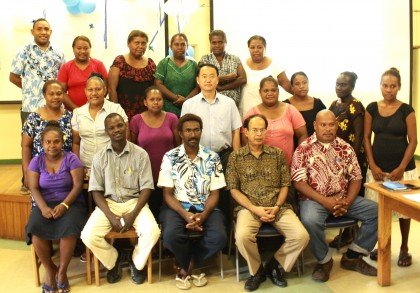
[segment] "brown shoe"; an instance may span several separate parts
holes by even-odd
[[[340,263],[341,267],[348,270],[352,270],[368,276],[377,276],[377,269],[369,264],[363,260],[362,256],[359,257],[355,259],[351,259],[347,257],[346,253],[344,253],[341,259]]]
[[[312,279],[319,282],[324,282],[328,281],[333,264],[333,259],[331,258],[327,263],[323,264],[319,264],[319,263],[316,265],[312,274]]]

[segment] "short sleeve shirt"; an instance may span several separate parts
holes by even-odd
[[[166,153],[163,158],[157,186],[164,187],[174,188],[174,196],[183,206],[187,210],[193,205],[199,211],[203,211],[205,203],[211,191],[219,189],[226,186],[225,180],[219,156],[208,148],[200,146],[197,156],[192,161],[185,152],[185,147],[182,145]]]
[[[24,47],[13,59],[11,68],[11,72],[22,77],[22,112],[36,112],[39,107],[43,106],[45,102],[42,90],[44,84],[47,80],[56,79],[59,70],[61,66],[65,62],[64,55],[61,51],[51,45],[44,52],[34,41]]]
[[[313,134],[298,146],[293,156],[291,171],[291,180],[297,182],[306,182],[316,191],[322,195],[328,197],[339,195],[347,196],[349,181],[362,180],[361,171],[354,151],[352,147],[342,139],[338,137],[328,145],[319,142],[316,137],[316,133]],[[304,200],[307,199],[302,193],[299,197]]]

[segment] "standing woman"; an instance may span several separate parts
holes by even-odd
[[[266,45],[266,41],[264,37],[258,35],[254,35],[247,41],[250,57],[243,63],[247,78],[247,82],[244,86],[242,92],[242,97],[239,104],[239,110],[242,117],[245,114],[253,107],[259,104],[261,100],[259,93],[259,85],[261,80],[267,76],[271,76],[277,79],[279,85],[285,90],[292,94],[290,82],[285,73],[285,69],[278,67],[275,61],[265,55]]]
[[[335,88],[338,99],[332,103],[329,109],[335,114],[338,123],[337,136],[351,145],[355,151],[362,174],[363,177],[362,184],[359,194],[363,197],[365,192],[364,184],[366,180],[367,164],[365,151],[363,143],[363,134],[365,111],[363,104],[351,95],[355,87],[357,77],[356,73],[345,71],[340,74],[337,79]],[[352,228],[345,228],[341,236],[341,245],[344,246],[353,242],[353,237]],[[337,235],[329,245],[331,247],[337,248],[340,239],[340,235]]]
[[[299,111],[293,106],[279,101],[279,90],[277,80],[270,76],[269,77],[263,78],[260,83],[260,92],[262,103],[250,109],[244,118],[248,117],[255,114],[262,114],[267,118],[268,122],[267,128],[263,130],[266,134],[264,143],[271,146],[277,147],[284,151],[286,161],[288,166],[290,167],[294,150],[294,136],[296,136],[299,144],[307,138],[306,123]]]
[[[173,57],[167,57],[159,62],[155,75],[155,84],[163,95],[164,97],[164,110],[173,113],[179,117],[181,113],[182,104],[187,99],[194,96],[199,93],[199,90],[196,83],[196,78],[198,70],[197,63],[193,60],[186,58],[186,51],[188,47],[188,40],[185,34],[181,33],[173,35],[170,41],[170,46],[173,53]]]
[[[304,72],[300,71],[293,74],[290,79],[293,96],[283,101],[284,102],[293,105],[302,115],[306,123],[308,137],[314,133],[314,128],[313,124],[315,120],[317,113],[322,110],[327,108],[320,99],[312,97],[308,95],[309,87],[309,81],[307,76]]]
[[[88,79],[85,91],[88,101],[89,102],[81,107],[74,110],[71,122],[73,133],[73,151],[81,160],[85,168],[86,175],[89,175],[93,157],[97,152],[107,145],[110,140],[109,136],[105,132],[104,120],[109,113],[119,113],[127,124],[128,118],[120,104],[111,102],[105,99],[106,92],[106,86],[104,80],[100,77],[94,75]],[[127,139],[129,136],[129,131],[127,131]]]
[[[26,240],[28,245],[32,243],[36,253],[44,267],[46,272],[46,281],[42,287],[43,292],[70,292],[70,287],[67,275],[67,268],[72,256],[77,241],[85,222],[86,206],[81,195],[83,179],[83,166],[77,156],[70,152],[63,151],[64,135],[57,121],[49,121],[41,135],[41,140],[44,152],[31,160],[27,171],[30,191],[37,205],[32,209],[26,228]],[[51,240],[60,239],[59,246],[60,255],[59,266],[55,265],[51,258]]]
[[[155,188],[149,199],[149,207],[157,220],[163,197],[162,189],[156,186],[158,180],[160,168],[164,154],[180,144],[180,138],[177,131],[178,118],[175,114],[163,111],[163,98],[161,93],[157,87],[153,86],[146,89],[145,93],[146,97],[144,103],[147,110],[140,114],[135,115],[130,122],[131,141],[146,150],[149,156],[151,162],[153,179],[155,184]]]
[[[27,178],[28,168],[31,159],[38,156],[44,152],[43,145],[41,139],[41,135],[49,121],[53,120],[58,121],[61,130],[64,134],[63,143],[63,151],[72,151],[72,134],[71,125],[72,113],[63,108],[64,91],[60,82],[56,80],[48,80],[43,86],[42,90],[46,105],[41,107],[35,112],[30,113],[22,128],[22,168],[25,180],[24,185],[28,186]]]
[[[72,47],[75,58],[72,60],[64,64],[59,70],[57,79],[62,83],[64,92],[68,94],[64,94],[64,104],[66,108],[72,111],[75,108],[83,106],[87,101],[85,90],[87,80],[93,72],[101,74],[104,77],[105,83],[108,75],[104,64],[100,61],[90,57],[91,43],[89,39],[85,36],[78,36],[73,40]]]
[[[147,34],[139,30],[134,30],[130,32],[127,41],[127,45],[129,49],[129,53],[125,55],[120,55],[116,57],[109,71],[109,96],[111,101],[120,103],[130,121],[133,116],[146,110],[144,105],[145,89],[154,84],[154,74],[156,70],[156,66],[153,60],[144,56],[147,48],[148,40]]]
[[[367,106],[364,127],[364,141],[369,165],[369,169],[367,173],[367,182],[383,181],[388,179],[392,181],[401,180],[411,180],[418,179],[418,176],[414,159],[414,154],[417,144],[417,139],[416,120],[414,110],[411,106],[398,100],[397,95],[401,87],[401,78],[399,72],[396,68],[391,68],[382,74],[380,85],[383,99],[378,102],[371,103]],[[408,251],[408,241],[410,226],[410,218],[398,214],[402,240],[398,262],[398,266],[406,267],[411,265],[412,258]],[[377,201],[377,193],[367,189],[365,196],[370,199]],[[370,255],[372,259],[377,258],[377,250]],[[373,144],[371,144],[371,137],[373,131],[375,134]]]

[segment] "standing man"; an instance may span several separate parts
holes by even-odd
[[[89,190],[92,194],[97,206],[88,220],[81,234],[81,238],[86,245],[108,270],[107,279],[109,283],[118,282],[121,278],[121,256],[115,248],[106,241],[104,237],[112,230],[118,232],[124,232],[134,227],[138,236],[138,242],[134,249],[130,263],[131,279],[136,285],[144,282],[146,274],[144,268],[151,250],[160,237],[160,230],[147,204],[151,191],[154,187],[150,160],[145,150],[126,140],[126,130],[127,126],[122,117],[116,113],[111,113],[105,119],[105,130],[110,138],[110,143],[94,156],[89,184]]]
[[[179,119],[178,126],[178,131],[183,144],[166,153],[163,159],[157,185],[163,188],[163,193],[165,205],[162,207],[159,218],[163,226],[163,245],[174,253],[179,270],[176,276],[176,286],[181,289],[189,289],[191,286],[190,277],[196,286],[205,286],[207,281],[203,274],[197,275],[190,275],[195,264],[199,263],[213,255],[224,247],[227,241],[223,215],[220,210],[216,208],[219,198],[219,189],[226,185],[219,157],[216,153],[199,144],[203,125],[201,118],[192,114],[186,114]],[[194,244],[190,241],[189,236],[197,233],[201,234],[200,240]]]
[[[214,30],[209,35],[211,53],[201,57],[200,63],[214,64],[218,68],[219,74],[219,84],[217,85],[217,89],[220,93],[233,99],[238,106],[241,95],[241,86],[246,84],[246,73],[240,61],[239,57],[226,53],[225,48],[227,41],[225,33],[221,30]]]
[[[52,79],[56,79],[60,67],[65,61],[63,53],[57,48],[50,44],[50,38],[52,31],[48,22],[46,19],[41,18],[34,21],[31,32],[35,40],[27,45],[17,54],[13,60],[9,77],[10,82],[22,89],[22,98],[21,119],[22,127],[30,112],[36,112],[38,108],[44,105],[45,103],[42,91],[43,86],[46,81]],[[22,184],[21,193],[27,193],[27,188]]]
[[[291,170],[292,180],[300,198],[300,211],[301,219],[310,236],[310,248],[318,262],[312,274],[314,281],[324,282],[328,280],[333,264],[332,256],[325,239],[325,221],[331,213],[334,217],[345,216],[359,220],[362,224],[348,250],[343,255],[340,262],[341,267],[348,270],[353,270],[365,275],[372,276],[377,276],[377,269],[367,263],[363,259],[374,247],[377,241],[378,209],[376,203],[358,195],[360,191],[362,176],[355,152],[349,144],[336,136],[338,125],[336,118],[333,112],[329,110],[321,110],[317,115],[314,124],[315,133],[299,145],[294,154]]]
[[[305,248],[309,240],[309,235],[289,205],[285,202],[290,184],[290,177],[283,150],[263,144],[268,123],[266,117],[260,114],[255,114],[244,120],[244,133],[248,140],[248,144],[230,155],[227,171],[227,183],[233,197],[238,204],[235,237],[237,247],[241,254],[247,261],[249,270],[251,275],[245,283],[245,291],[255,291],[268,276],[274,284],[281,287],[287,287],[287,282],[284,276],[284,271],[289,272],[303,249]],[[256,240],[256,236],[263,222],[270,224],[285,237],[285,242],[263,268]]]
[[[229,156],[232,151],[240,148],[240,128],[242,124],[239,112],[234,101],[230,98],[219,93],[216,90],[219,80],[218,68],[212,64],[200,64],[198,69],[197,82],[202,92],[183,103],[181,116],[187,113],[191,113],[200,116],[203,121],[203,129],[201,136],[200,144],[210,149],[218,154],[220,158],[224,173],[226,169]],[[231,220],[230,195],[228,191],[223,190],[219,205],[225,216],[229,227]]]

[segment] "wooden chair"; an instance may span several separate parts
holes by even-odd
[[[86,247],[86,262],[87,280],[87,284],[92,284],[91,269],[91,263],[93,257],[94,270],[95,282],[96,286],[100,286],[100,277],[99,260],[92,253],[89,248]],[[111,231],[104,237],[109,240],[112,245],[115,239],[123,239],[136,238],[138,237],[134,228],[131,229],[123,233],[115,232]],[[147,263],[147,275],[148,283],[151,284],[152,282],[152,252],[150,252]]]

